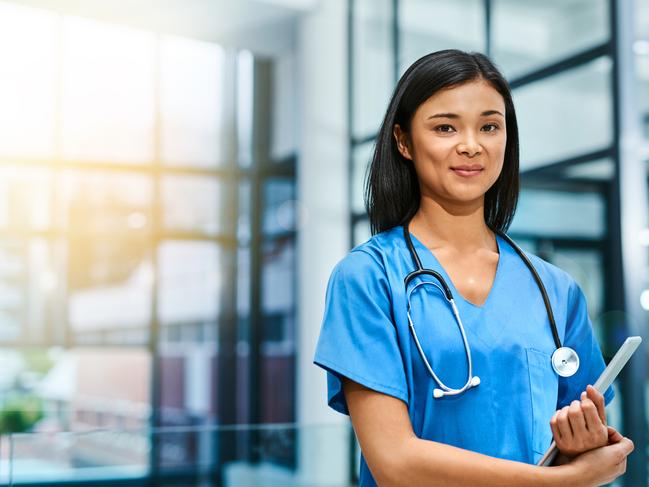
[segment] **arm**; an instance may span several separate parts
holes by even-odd
[[[498,459],[436,442],[419,439],[414,435],[406,406],[401,400],[373,391],[347,379],[344,383],[345,396],[348,404],[353,426],[371,472],[380,486],[467,486],[528,486],[577,485],[571,466],[543,468],[512,461]]]
[[[401,400],[366,388],[345,378],[343,386],[353,426],[369,468],[380,487],[420,486],[425,487],[470,485],[478,487],[525,486],[589,486],[600,485],[599,480],[605,479],[604,483],[615,478],[623,472],[619,466],[622,461],[626,466],[626,449],[633,449],[621,437],[614,445],[597,449],[585,454],[570,464],[554,467],[541,467],[495,458],[436,442],[419,439],[413,432],[406,406]],[[608,464],[618,466],[615,475],[608,474],[614,468]],[[607,478],[602,475],[603,469],[607,471]]]

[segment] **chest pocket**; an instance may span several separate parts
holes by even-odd
[[[532,415],[532,448],[535,453],[542,455],[552,442],[552,434],[549,422],[556,409],[558,390],[558,377],[551,366],[551,355],[531,348],[526,348],[528,367]]]

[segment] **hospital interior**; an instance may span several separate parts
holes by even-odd
[[[59,486],[220,486],[345,487],[357,485],[360,453],[349,418],[328,408],[326,374],[312,362],[322,320],[327,279],[337,262],[371,235],[363,200],[363,183],[377,132],[396,82],[410,64],[429,52],[450,48],[486,53],[508,79],[516,106],[520,134],[521,194],[509,235],[525,249],[570,273],[584,290],[594,330],[607,362],[627,336],[640,335],[646,339],[613,386],[617,395],[607,409],[609,422],[636,443],[625,473],[614,485],[640,487],[649,485],[649,371],[647,361],[649,322],[649,6],[648,0],[137,0],[1,0],[0,5],[0,485]]]

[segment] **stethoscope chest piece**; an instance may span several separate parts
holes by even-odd
[[[563,346],[555,350],[552,355],[552,366],[554,370],[559,376],[566,377],[571,377],[576,373],[579,367],[579,357],[575,350],[569,347]]]

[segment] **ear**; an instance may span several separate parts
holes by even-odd
[[[395,124],[393,130],[393,135],[395,139],[398,149],[401,155],[408,160],[412,160],[412,158],[408,136],[401,128],[399,124]]]

